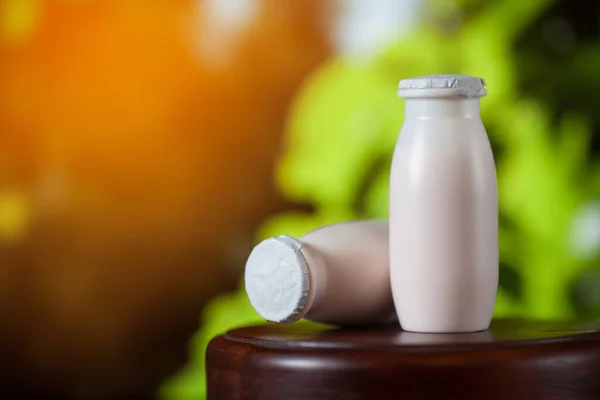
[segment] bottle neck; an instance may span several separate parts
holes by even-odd
[[[307,301],[299,318],[303,318],[308,314],[310,317],[310,311],[316,304],[317,308],[323,303],[326,294],[327,276],[327,264],[324,259],[322,253],[317,249],[309,245],[304,244],[301,250],[303,256],[307,263],[309,275],[309,291]]]
[[[480,118],[480,98],[466,98],[455,96],[450,97],[405,98],[405,118],[420,118],[425,119],[442,117],[465,118]]]

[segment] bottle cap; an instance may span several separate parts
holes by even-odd
[[[400,97],[429,97],[429,92],[435,90],[435,95],[452,94],[462,97],[481,97],[487,94],[485,87],[486,83],[483,78],[461,75],[444,74],[440,75],[433,75],[404,79],[400,81],[398,95]]]
[[[309,275],[307,263],[301,251],[302,242],[290,236],[282,235],[264,240],[253,249],[246,263],[245,274],[245,288],[251,304],[258,313],[268,321],[280,323],[288,323],[295,322],[303,316],[309,293]]]

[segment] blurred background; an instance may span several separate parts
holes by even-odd
[[[353,219],[386,217],[388,175],[393,147],[403,119],[403,104],[395,95],[400,78],[437,73],[459,73],[485,77],[490,95],[482,100],[482,116],[494,149],[498,171],[500,218],[500,287],[495,316],[600,319],[600,4],[569,1],[467,0],[0,0],[0,366],[3,395],[72,398],[156,398],[178,400],[204,399],[204,350],[211,337],[235,326],[261,321],[249,304],[240,284],[244,261],[253,245],[263,237],[281,233],[300,235],[320,225]]]

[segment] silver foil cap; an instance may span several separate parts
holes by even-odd
[[[253,249],[247,261],[245,271],[245,288],[251,304],[256,311],[268,321],[280,323],[289,323],[297,321],[304,315],[309,291],[309,273],[307,263],[301,251],[302,242],[288,235],[283,235],[265,239]]]
[[[487,82],[482,78],[462,75],[446,74],[433,75],[410,78],[401,80],[399,84],[398,97],[427,97],[434,94],[434,89],[436,95],[442,95],[445,93],[462,97],[481,97],[487,94],[485,87]]]

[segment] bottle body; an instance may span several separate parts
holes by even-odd
[[[378,324],[396,321],[396,316],[390,286],[389,249],[389,230],[387,221],[356,221],[327,226],[313,231],[300,238],[303,244],[302,251],[308,261],[308,265],[311,289],[310,294],[314,296],[307,303],[307,311],[304,317],[313,321],[339,325],[355,325]]]
[[[394,153],[390,182],[390,260],[392,291],[398,316],[404,330],[420,332],[469,332],[487,329],[493,313],[498,281],[498,246],[497,242],[498,222],[496,173],[490,144],[479,114],[479,98],[468,98],[452,95],[440,97],[407,98],[405,118]]]

